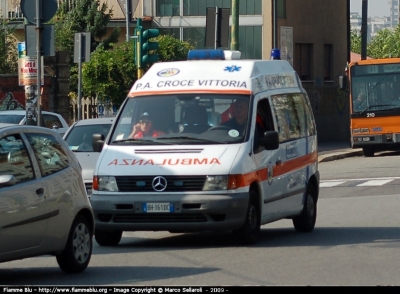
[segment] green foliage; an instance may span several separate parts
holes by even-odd
[[[74,52],[74,45],[75,33],[84,32],[91,32],[91,52],[100,46],[107,49],[111,48],[111,44],[116,43],[118,40],[120,29],[116,27],[107,39],[107,27],[113,15],[113,11],[107,8],[107,5],[99,0],[71,0],[69,1],[60,1],[59,7],[55,16],[52,21],[55,26],[55,47],[57,51],[66,51],[70,52],[71,58],[70,70],[71,68],[70,85],[71,90],[77,92],[78,78],[78,64],[75,64],[73,56]]]
[[[70,1],[62,1],[53,20],[55,24],[55,42],[56,50],[62,51],[64,50],[73,51],[74,43],[74,34],[80,32],[91,32],[91,51],[95,50],[100,44],[105,48],[109,48],[110,44],[118,42],[118,40],[120,29],[116,27],[108,38],[103,39],[107,33],[107,26],[113,15],[113,11],[107,8],[106,3],[100,3],[100,0],[72,0]]]
[[[6,23],[4,19],[0,18],[0,74],[18,74],[18,52],[17,45],[18,41],[14,36],[15,27],[12,26]]]
[[[367,48],[368,55],[374,58],[381,58],[400,57],[400,26],[397,26],[394,30],[390,29],[386,29],[380,30],[377,34],[368,45],[368,50]]]
[[[83,65],[82,80],[82,86],[85,96],[97,96],[102,102],[108,96],[114,104],[121,104],[125,98],[133,83],[137,78],[137,69],[134,64],[133,59],[133,41],[130,42],[126,42],[120,46],[111,46],[114,50],[106,50],[103,46],[99,46],[96,51],[92,53],[90,62],[84,63]]]
[[[85,96],[96,96],[102,101],[108,96],[114,104],[121,104],[125,98],[128,92],[137,78],[137,69],[134,63],[134,41],[124,43],[120,46],[112,46],[113,50],[106,50],[103,46],[99,46],[96,51],[92,53],[90,62],[83,63],[82,85],[83,91]],[[182,42],[171,36],[160,36],[153,39],[159,41],[159,49],[156,50],[159,56],[160,62],[186,60],[188,51],[194,47],[187,42]]]
[[[356,53],[361,54],[361,33],[353,29],[351,32],[351,45],[350,43],[351,52],[352,52]]]
[[[187,55],[189,51],[195,47],[188,42],[179,40],[170,35],[162,35],[154,39],[156,39],[159,43],[159,49],[157,50],[159,57],[159,62],[174,61],[178,61],[187,60]]]
[[[367,45],[367,56],[374,58],[381,58],[400,57],[400,25],[393,29],[385,29],[378,31],[376,36]],[[351,51],[356,53],[361,54],[361,34],[354,30],[351,33]]]

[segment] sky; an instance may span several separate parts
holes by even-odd
[[[376,17],[390,16],[390,7],[389,0],[368,0],[368,15],[369,17],[373,17],[378,16]],[[358,12],[361,16],[362,10],[362,0],[350,0],[350,12]]]

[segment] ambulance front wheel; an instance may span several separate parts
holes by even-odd
[[[234,234],[237,240],[240,244],[249,245],[254,244],[258,241],[260,234],[261,218],[261,214],[258,199],[258,195],[256,191],[250,189],[249,194],[249,203],[246,218],[243,226],[239,229],[233,231]]]
[[[123,231],[106,232],[106,231],[95,230],[95,239],[97,243],[101,246],[117,246],[120,241],[122,237]]]
[[[315,198],[314,199],[315,193],[313,187],[309,186],[308,188],[306,197],[303,209],[301,214],[293,219],[293,224],[296,231],[301,232],[310,232],[314,229],[316,221],[317,213],[317,207],[316,203]]]

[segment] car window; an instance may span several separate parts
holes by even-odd
[[[63,126],[60,120],[57,116],[49,114],[42,114],[43,122],[45,127],[52,129],[55,127],[58,128],[62,128]]]
[[[47,176],[57,172],[68,167],[68,158],[62,149],[60,144],[54,136],[46,134],[41,134],[31,133],[26,135],[31,145],[38,160],[39,165],[41,172],[43,176]]]
[[[20,135],[16,134],[17,135],[9,135],[0,139],[0,175],[13,175],[16,179],[17,183],[25,182],[31,180],[35,179],[34,171],[25,145],[24,145]]]
[[[71,150],[76,151],[93,152],[92,142],[92,138],[93,134],[101,134],[107,136],[111,127],[111,123],[109,124],[98,124],[88,125],[74,126],[70,131],[65,139],[69,146]]]
[[[25,115],[26,114],[20,115],[16,115],[18,114],[12,115],[8,115],[10,114],[5,115],[0,113],[0,123],[5,123],[18,124],[24,119]]]

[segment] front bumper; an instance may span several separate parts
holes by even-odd
[[[162,193],[158,194],[148,193],[138,193],[92,194],[90,199],[95,216],[95,225],[97,230],[112,231],[168,231],[181,232],[212,231],[229,230],[236,229],[242,226],[245,220],[250,195],[246,192],[231,194],[181,193]],[[169,203],[174,206],[173,212],[155,213],[144,212],[143,208],[145,203]]]

